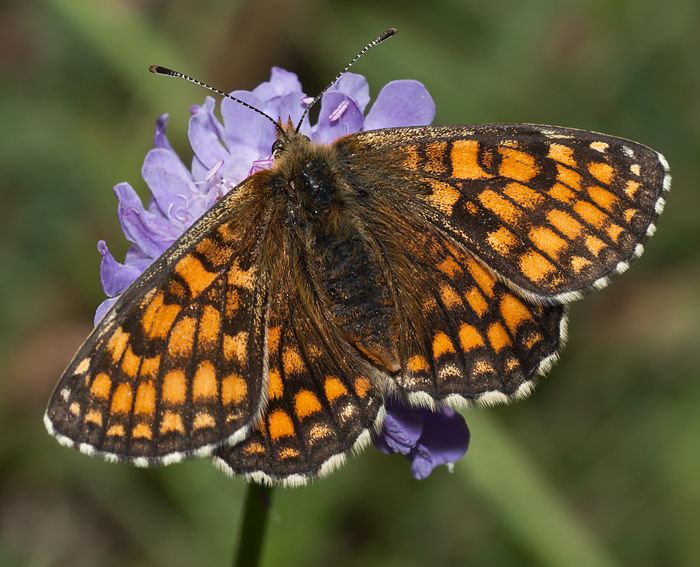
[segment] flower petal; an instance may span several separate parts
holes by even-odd
[[[154,133],[154,147],[158,148],[162,148],[174,151],[167,137],[166,132],[169,116],[167,113],[159,116],[156,121],[156,125]]]
[[[142,169],[142,175],[164,216],[170,217],[172,208],[176,204],[182,204],[183,198],[186,202],[190,195],[198,191],[192,179],[192,175],[182,163],[175,153],[166,149],[156,148],[147,153]]]
[[[423,84],[414,80],[398,80],[389,83],[380,91],[365,120],[364,130],[394,127],[424,125],[431,123],[435,115],[435,103]]]
[[[440,465],[454,463],[462,458],[466,452],[469,444],[470,432],[464,419],[460,414],[449,408],[444,408],[436,412],[430,412],[424,415],[424,428],[418,444],[411,455],[412,465],[412,472],[415,478],[424,479],[431,473],[434,468]]]
[[[160,256],[179,235],[181,231],[165,220],[145,210],[140,199],[132,187],[127,183],[120,183],[113,188],[118,199],[118,215],[125,237],[137,246],[145,253],[154,258]]]
[[[194,182],[197,183],[203,182],[211,169],[211,167],[206,167],[194,154],[192,161],[192,165],[191,169]]]
[[[275,118],[279,118],[285,125],[290,117],[295,126],[306,107],[304,93],[290,93],[290,94],[272,99],[265,104],[265,112]]]
[[[262,100],[267,101],[277,97],[284,96],[293,93],[301,93],[302,89],[301,84],[296,74],[279,67],[272,67],[271,72],[270,80],[262,83],[255,88],[252,93]]]
[[[327,144],[342,136],[356,132],[362,129],[363,121],[362,113],[353,99],[337,91],[331,91],[324,94],[318,122],[313,137],[314,142]]]
[[[118,300],[119,296],[115,297],[106,299],[97,307],[94,318],[94,326],[97,326],[99,322],[103,319],[106,314],[116,302]]]
[[[220,169],[219,173],[225,187],[225,193],[236,186],[250,175],[254,162],[258,159],[266,159],[261,156],[269,156],[269,150],[265,153],[258,153],[248,148],[244,151],[239,151],[237,156],[231,156]]]
[[[211,168],[217,160],[225,160],[229,153],[224,147],[221,142],[221,137],[223,133],[223,128],[214,115],[213,111],[215,103],[213,97],[207,97],[203,106],[193,106],[192,111],[192,116],[189,122],[188,135],[191,146],[197,157],[207,168]]]
[[[420,412],[408,408],[405,410],[391,409],[387,403],[387,413],[383,423],[382,430],[379,435],[375,438],[375,444],[379,450],[387,454],[396,453],[400,453],[405,455],[409,454],[418,441],[423,431],[423,418]]]
[[[131,247],[126,251],[124,263],[133,266],[139,270],[139,275],[149,267],[153,262],[156,259],[147,255],[137,247]]]
[[[411,462],[411,475],[417,480],[425,480],[440,463],[435,463],[432,458],[432,455],[422,445],[418,445],[414,450],[410,456]]]
[[[117,262],[109,250],[104,240],[99,240],[97,246],[98,251],[102,257],[100,268],[100,277],[103,290],[110,297],[116,296],[123,291],[141,274],[141,270],[134,266]]]
[[[276,130],[274,125],[268,120],[240,104],[228,98],[224,98],[221,103],[221,111],[224,121],[227,145],[231,154],[235,156],[243,149],[253,150],[261,152],[269,152],[270,148],[276,137]],[[249,91],[232,91],[232,96],[238,98],[265,113],[265,104],[263,100]]]
[[[328,92],[337,91],[353,99],[356,104],[363,114],[366,107],[370,100],[369,87],[367,80],[362,75],[348,72],[342,75],[338,81],[330,88]]]

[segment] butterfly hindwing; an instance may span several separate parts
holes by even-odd
[[[144,465],[177,461],[190,454],[210,454],[216,446],[242,438],[261,407],[264,358],[265,316],[268,298],[266,280],[258,262],[262,226],[265,227],[266,209],[259,204],[254,178],[236,189],[204,216],[125,292],[79,350],[61,378],[50,400],[45,419],[48,429],[63,443],[114,460],[126,459]]]
[[[396,312],[400,318],[399,331],[400,370],[391,382],[400,396],[411,403],[431,407],[440,401],[459,406],[466,400],[487,403],[504,402],[529,393],[535,378],[549,369],[558,356],[566,335],[565,307],[533,304],[519,296],[490,272],[469,252],[426,219],[417,216],[407,219],[391,208],[392,204],[378,198],[372,215],[366,219],[367,232],[372,234],[387,260],[388,279],[395,290]]]
[[[325,474],[342,464],[350,449],[358,449],[368,443],[371,430],[380,424],[383,413],[382,397],[377,386],[377,372],[338,335],[338,330],[331,325],[283,283],[283,291],[274,294],[268,327],[268,354],[267,407],[249,437],[239,444],[217,450],[215,463],[228,474],[243,474],[258,482],[293,484],[303,484],[311,478]]]
[[[401,338],[402,371],[396,380],[399,389],[411,402],[431,406],[435,401],[458,405],[466,401],[477,401],[487,404],[503,402],[529,394],[535,378],[547,371],[556,360],[566,338],[566,315],[564,306],[547,306],[528,303],[497,279],[470,254],[437,234],[427,233],[429,237],[421,239],[415,237],[408,241],[409,252],[416,262],[416,285],[409,291],[403,291],[403,295],[412,294],[411,302],[420,305],[418,310],[405,309],[404,333]]]
[[[623,272],[643,251],[644,243],[654,232],[656,219],[664,204],[663,194],[671,187],[667,161],[660,154],[638,143],[600,134],[566,128],[522,125],[400,128],[355,134],[335,142],[342,162],[360,186],[366,186],[368,194],[390,192],[389,198],[402,204],[403,213],[412,217],[428,217],[432,223],[465,247],[525,298],[542,303],[560,303],[577,299],[588,289],[604,287],[613,274]]]

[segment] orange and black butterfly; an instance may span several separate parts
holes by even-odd
[[[669,167],[662,154],[635,142],[582,130],[524,124],[393,128],[347,135],[328,145],[316,145],[291,125],[279,123],[272,168],[251,175],[216,204],[127,289],[81,347],[56,386],[45,417],[46,427],[61,443],[104,458],[144,466],[173,463],[190,456],[214,456],[221,468],[259,482],[303,483],[340,465],[351,450],[364,446],[384,418],[384,397],[393,395],[411,405],[427,406],[506,402],[528,395],[536,378],[552,367],[566,338],[566,305],[591,290],[603,288],[642,254],[670,187]]]

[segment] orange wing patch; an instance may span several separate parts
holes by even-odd
[[[288,414],[281,410],[271,412],[267,419],[268,423],[268,428],[271,440],[275,441],[281,437],[289,437],[294,436],[295,432],[294,426],[292,421]]]
[[[112,360],[116,365],[120,361],[125,350],[128,345],[129,338],[129,334],[120,327],[118,327],[110,338],[107,344],[107,348],[112,354]]]
[[[269,370],[268,383],[268,393],[269,399],[279,399],[283,397],[284,389],[281,378],[281,375],[278,369],[273,368]]]
[[[551,258],[556,260],[563,250],[567,249],[567,242],[553,231],[545,227],[538,226],[531,229],[529,233],[530,240],[533,242],[538,249],[544,252]]]
[[[210,349],[216,347],[219,336],[221,325],[221,316],[219,311],[210,305],[205,305],[199,322],[198,341],[200,349]]]
[[[207,270],[199,259],[192,254],[188,254],[181,259],[175,266],[175,271],[183,280],[187,286],[192,297],[195,298],[199,295],[212,284],[217,275],[215,272],[211,272]]]
[[[181,306],[177,304],[165,304],[164,299],[164,292],[158,291],[153,296],[146,308],[141,319],[141,323],[147,337],[151,339],[164,339],[181,310]]]
[[[109,375],[104,372],[100,372],[94,379],[90,388],[90,391],[94,396],[103,400],[107,400],[111,391],[112,383]]]
[[[499,174],[504,177],[525,183],[529,182],[533,178],[539,173],[539,168],[535,159],[531,154],[511,148],[501,146],[498,150],[501,155],[502,159],[499,170]]]
[[[131,379],[134,379],[136,376],[140,366],[141,358],[133,352],[131,345],[128,345],[125,352],[122,356],[122,361],[121,368],[125,375]]]
[[[171,357],[189,357],[192,353],[194,338],[197,322],[193,317],[186,316],[178,320],[172,329],[168,344],[168,352]]]
[[[187,389],[185,373],[181,370],[171,370],[164,376],[162,386],[162,399],[166,402],[175,405],[183,404],[185,402]]]
[[[478,195],[478,199],[484,207],[490,211],[504,222],[510,225],[516,225],[522,216],[523,212],[513,204],[494,191],[488,189],[483,191]]]
[[[334,376],[326,376],[324,384],[324,389],[327,400],[331,402],[342,396],[347,395],[348,392],[344,385],[340,379]]]
[[[309,390],[300,390],[295,397],[295,414],[301,419],[318,412],[322,409],[319,400],[313,392]]]
[[[408,359],[407,363],[407,367],[409,371],[413,373],[422,372],[427,372],[430,368],[426,360],[423,356],[419,355],[414,355]]]
[[[156,355],[152,357],[144,357],[142,361],[140,370],[139,375],[143,377],[154,378],[157,376],[160,366],[161,355]]]
[[[490,325],[487,332],[488,338],[491,345],[495,352],[498,353],[506,346],[512,344],[508,334],[503,326],[499,321]]]
[[[246,381],[241,377],[235,374],[231,374],[222,380],[221,391],[221,397],[223,405],[239,404],[245,401],[248,389]]]
[[[236,360],[240,363],[245,363],[247,356],[247,347],[249,336],[248,332],[242,331],[234,336],[228,335],[224,335],[223,346],[223,352],[226,360]]]
[[[165,411],[160,426],[160,434],[162,435],[173,432],[181,434],[185,432],[184,426],[181,415],[179,413],[171,411]]]
[[[453,187],[449,184],[438,180],[432,180],[427,180],[432,189],[431,195],[424,197],[431,206],[447,215],[451,214],[454,206],[460,198],[460,193]]]
[[[478,317],[482,317],[487,310],[489,305],[486,299],[476,286],[473,286],[467,291],[465,295],[469,305],[474,312]]]
[[[573,240],[583,233],[583,226],[569,214],[561,210],[555,209],[547,212],[547,218],[553,227],[568,238]]]
[[[125,383],[117,385],[112,398],[111,409],[111,414],[125,414],[130,411],[133,399],[133,392],[131,386]]]
[[[493,176],[483,170],[478,161],[480,143],[475,140],[458,140],[452,143],[451,155],[452,175],[458,179],[487,179]]]
[[[493,249],[503,255],[508,255],[513,247],[518,243],[517,239],[511,231],[504,227],[499,227],[499,228],[487,234],[487,240]]]
[[[476,348],[485,346],[484,339],[480,332],[473,325],[462,323],[459,329],[459,341],[464,352],[468,352]]]
[[[573,155],[573,148],[557,143],[550,143],[547,157],[555,161],[571,167],[577,167],[576,161]]]
[[[596,178],[599,181],[607,185],[610,185],[613,179],[614,170],[608,163],[600,162],[595,162],[588,165],[588,170],[592,176]]]
[[[534,251],[529,251],[521,256],[519,262],[522,274],[529,280],[533,282],[539,282],[544,280],[551,274],[555,272],[555,266],[540,254]]]
[[[504,194],[511,200],[524,209],[533,209],[542,205],[545,199],[541,193],[536,191],[521,183],[513,182],[506,185],[503,190]]]
[[[154,386],[152,382],[148,381],[149,382],[142,382],[138,387],[135,398],[134,409],[134,413],[138,415],[142,415],[155,416],[156,399],[156,394]]]
[[[524,322],[532,320],[533,316],[532,314],[522,301],[510,293],[503,294],[500,304],[500,313],[507,327],[511,334],[516,334],[519,326]]]
[[[216,398],[218,393],[218,385],[216,375],[216,370],[211,362],[205,360],[199,364],[195,373],[192,385],[192,394],[194,400],[199,400],[206,399],[212,400]]]

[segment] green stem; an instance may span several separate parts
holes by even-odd
[[[244,508],[238,548],[233,565],[237,567],[256,567],[260,564],[268,517],[272,502],[272,487],[249,483],[247,490]]]

